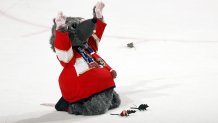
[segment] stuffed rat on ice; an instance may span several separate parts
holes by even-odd
[[[114,79],[117,75],[116,71],[111,68],[96,52],[98,51],[98,45],[100,41],[104,31],[106,25],[103,21],[102,11],[104,7],[104,3],[98,1],[93,10],[93,18],[86,20],[80,17],[65,17],[61,11],[58,15],[54,20],[54,24],[52,30],[52,35],[50,41],[51,47],[56,54],[59,61],[63,67],[63,69],[59,77],[59,84],[62,96],[55,106],[57,111],[67,111],[72,114],[83,115],[95,115],[102,114],[110,109],[118,107],[120,104],[120,99],[118,94],[114,91],[115,85]]]

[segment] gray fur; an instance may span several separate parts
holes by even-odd
[[[119,106],[121,103],[120,97],[119,96],[117,92],[115,91],[113,91],[113,95],[112,104],[109,109],[113,109],[119,107]]]
[[[51,31],[51,36],[49,42],[51,46],[51,48],[55,53],[54,42],[55,38],[55,34],[56,26],[55,19],[53,19],[53,25]]]
[[[67,17],[66,20],[65,26],[61,27],[59,30],[63,32],[67,32],[65,31],[69,32],[69,37],[71,41],[71,43],[74,39],[75,37],[76,39],[75,34],[75,29],[83,18],[79,17]],[[56,26],[55,19],[53,19],[53,24],[51,32],[50,42],[49,40],[51,47],[51,49],[55,52],[54,44],[55,36]]]
[[[85,102],[81,103],[79,103],[71,104],[70,109],[69,107],[69,112],[70,114],[83,115],[88,115],[86,116],[93,115],[97,115],[106,113],[109,109],[115,108],[119,106],[120,104],[120,99],[118,94],[112,89],[110,89],[93,97]]]

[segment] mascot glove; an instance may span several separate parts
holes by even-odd
[[[104,3],[99,1],[99,2],[96,3],[95,8],[96,17],[98,18],[102,18],[103,17],[102,12],[103,9],[105,5]]]
[[[66,25],[65,22],[66,22],[66,18],[63,14],[62,12],[58,12],[58,14],[56,18],[55,19],[56,26],[56,30],[60,29],[60,28],[65,26]]]
[[[112,69],[110,72],[114,80],[117,76],[117,72],[116,71]]]

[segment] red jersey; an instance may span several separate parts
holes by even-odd
[[[59,77],[59,84],[62,95],[65,100],[73,103],[90,97],[107,89],[115,87],[115,85],[114,81],[110,72],[112,70],[110,66],[107,64],[102,68],[90,68],[83,58],[76,50],[72,49],[72,45],[68,35],[68,32],[62,32],[56,31],[55,45],[55,51],[58,59],[63,67],[63,69]],[[103,33],[106,26],[106,24],[100,20],[98,18],[96,25],[96,30],[94,34],[88,39],[88,43],[89,45],[95,52],[91,54],[93,58],[97,58],[101,56],[95,53],[98,49],[98,43],[99,43]]]

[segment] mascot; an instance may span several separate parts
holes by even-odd
[[[54,20],[54,24],[52,30],[52,35],[50,41],[51,47],[56,54],[58,60],[63,67],[63,69],[59,77],[59,84],[62,96],[59,100],[55,106],[57,111],[66,111],[71,114],[80,115],[95,115],[102,114],[106,112],[110,109],[115,108],[119,106],[121,102],[118,94],[114,91],[115,85],[114,79],[115,79],[117,75],[116,71],[111,68],[97,53],[98,49],[98,45],[100,41],[104,31],[106,24],[103,19],[102,11],[105,5],[101,2],[97,2],[93,9],[93,18],[89,19],[84,19],[80,17],[65,17],[61,11]]]

